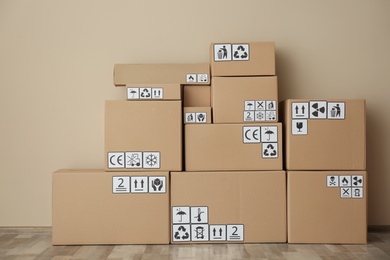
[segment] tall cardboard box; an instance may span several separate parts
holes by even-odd
[[[170,235],[169,224],[169,191],[169,172],[138,172],[134,173],[124,172],[106,172],[102,170],[60,170],[52,173],[52,244],[57,245],[111,244],[168,244]]]
[[[282,103],[284,114],[285,153],[286,165],[286,170],[366,170],[366,135],[365,100],[346,100],[342,99],[332,100],[311,100],[297,99],[295,100],[287,100]]]
[[[263,42],[231,43],[225,42],[227,43],[212,43],[210,46],[210,61],[212,77],[221,76],[264,76],[275,75],[275,42]]]
[[[364,171],[289,171],[287,172],[288,240],[289,243],[319,243],[342,244],[367,244],[367,173]]]
[[[210,107],[211,105],[211,87],[208,85],[184,85],[183,88],[183,106],[186,107]]]
[[[278,122],[278,99],[277,76],[265,76],[263,77],[212,77],[212,94],[213,123],[232,123],[255,122]]]
[[[233,171],[248,170],[283,170],[282,133],[281,123],[261,123],[257,124],[185,124],[185,171],[220,171],[229,170]]]
[[[119,101],[106,101],[105,108],[105,171],[161,171],[182,170],[182,112],[181,101],[138,101],[134,102],[117,100]]]
[[[171,243],[248,243],[271,242],[286,242],[286,175],[284,171],[244,171],[236,172],[229,171],[225,172],[171,172]]]

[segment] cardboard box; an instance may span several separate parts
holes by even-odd
[[[212,120],[211,107],[184,107],[183,111],[183,115],[184,119],[183,120],[185,124],[211,124]]]
[[[277,76],[271,76],[269,77],[212,77],[212,94],[213,120],[214,123],[237,123],[261,121],[266,122],[278,122],[278,99]]]
[[[142,100],[140,101],[157,100],[181,100],[181,84],[143,84],[139,85],[126,85],[127,89],[127,101],[135,101]]]
[[[284,171],[278,171],[258,172],[254,171],[246,172],[231,172],[171,172],[171,243],[235,243],[286,242],[286,175]]]
[[[250,42],[244,43],[212,43],[210,47],[210,61],[212,77],[219,76],[262,76],[275,75],[275,42]]]
[[[366,170],[366,129],[365,106],[365,100],[347,100],[339,99],[337,100],[286,100],[283,104],[284,108],[285,146],[286,169],[291,170]]]
[[[123,172],[108,173],[103,170],[60,170],[53,173],[52,178],[52,244],[57,245],[109,244],[168,244],[170,236],[169,221],[170,217],[169,206],[169,172],[139,172],[135,173]],[[132,184],[140,177],[140,184],[145,178],[145,190],[140,192]]]
[[[123,101],[106,101],[105,108],[105,170],[110,171],[159,171],[182,170],[182,112],[181,101],[139,101],[135,102]]]
[[[114,69],[114,86],[124,86],[132,84],[166,84],[209,85],[210,83],[210,66],[206,63],[201,63],[197,64],[115,64]]]
[[[288,234],[288,243],[315,243],[346,244],[367,244],[367,173],[364,171],[287,171]]]
[[[183,87],[183,103],[184,107],[210,107],[211,105],[211,87],[207,85],[195,85],[197,86],[190,85],[186,85],[184,86]]]
[[[238,171],[245,170],[282,170],[283,166],[282,145],[282,134],[281,123],[261,123],[257,124],[185,124],[185,171],[213,171],[234,170]]]

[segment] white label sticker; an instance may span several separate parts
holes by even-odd
[[[201,83],[207,83],[208,81],[208,74],[197,74],[197,81]]]
[[[255,111],[244,111],[244,120],[245,122],[254,121]]]
[[[260,126],[244,126],[243,129],[243,143],[260,143],[261,141],[261,135]]]
[[[244,241],[244,225],[240,224],[238,225],[227,225],[227,241]]]
[[[328,119],[345,119],[345,103],[343,102],[328,102]]]
[[[190,223],[190,207],[188,206],[174,206],[176,207],[172,207],[172,223],[175,224],[186,224]]]
[[[276,110],[276,101],[266,101],[266,110]]]
[[[262,158],[278,158],[278,143],[262,143]]]
[[[152,88],[152,98],[155,99],[163,99],[164,93],[163,88]]]
[[[126,163],[126,168],[141,168],[143,167],[142,162],[142,152],[127,152],[125,153]]]
[[[276,112],[274,111],[266,111],[266,121],[276,121]]]
[[[191,227],[191,241],[208,241],[209,239],[209,225],[207,224],[192,224]]]
[[[352,198],[363,198],[363,188],[361,187],[353,187],[352,190]]]
[[[158,152],[144,152],[143,155],[143,167],[146,168],[156,169],[160,168],[160,153]]]
[[[292,118],[295,119],[308,119],[309,117],[309,104],[306,102],[293,102],[292,105]]]
[[[138,99],[140,98],[139,93],[139,88],[127,88],[127,99]]]
[[[352,185],[351,180],[351,176],[339,176],[339,186],[342,187],[350,187]]]
[[[123,152],[108,152],[108,168],[114,169],[115,168],[125,168],[125,153]]]
[[[140,99],[151,99],[152,97],[152,93],[151,95],[152,89],[153,88],[140,88]]]
[[[349,187],[341,187],[340,190],[340,197],[343,198],[351,198],[352,196],[352,189]]]
[[[327,102],[325,101],[310,101],[310,118],[313,119],[326,119],[327,117]]]
[[[357,187],[362,187],[364,186],[363,179],[363,175],[353,175],[352,178],[352,186]]]
[[[231,61],[232,59],[232,55],[231,44],[215,44],[214,47],[214,61]]]
[[[266,101],[258,100],[256,101],[255,102],[255,110],[265,111],[266,109]]]
[[[191,228],[189,224],[176,224],[172,225],[172,241],[177,242],[189,242],[191,239]]]
[[[262,126],[261,129],[261,142],[277,142],[278,140],[278,130],[277,126]]]
[[[128,176],[113,176],[112,179],[112,183],[113,193],[130,193],[130,177]]]
[[[211,241],[226,241],[226,225],[211,225],[209,226],[210,232],[210,236],[209,234],[210,240]]]
[[[331,175],[332,176],[327,176],[327,187],[339,187],[339,176]]]
[[[200,112],[195,114],[196,120],[195,118],[196,122],[197,123],[206,123],[207,119],[207,115],[206,112]]]
[[[197,75],[195,74],[187,74],[186,77],[186,82],[189,83],[196,83],[197,81]]]
[[[191,223],[195,224],[197,223],[201,224],[208,223],[208,207],[203,206],[201,207],[191,207]]]
[[[194,113],[186,112],[185,117],[185,122],[188,123],[195,123],[196,121],[196,114]]]
[[[256,106],[255,101],[245,101],[244,104],[244,110],[250,110],[248,111],[252,110],[255,110],[256,108]]]
[[[146,176],[131,176],[130,182],[131,188],[131,193],[147,193],[148,191],[148,177]]]
[[[166,191],[166,177],[164,176],[149,176],[149,193],[165,193]]]
[[[265,121],[266,119],[266,115],[265,113],[267,112],[263,111],[255,111],[255,121]]]
[[[245,61],[249,60],[250,53],[249,50],[249,44],[233,44],[232,46],[233,60],[236,61]]]
[[[308,131],[308,120],[306,119],[299,120],[297,119],[293,119],[292,122],[292,135],[307,135]]]

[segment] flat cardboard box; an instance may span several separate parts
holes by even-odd
[[[210,107],[211,105],[211,87],[207,85],[184,85],[183,88],[183,103],[184,107]]]
[[[130,101],[167,100],[181,100],[181,88],[182,88],[180,84],[135,84],[131,85],[126,85],[127,91],[127,100]]]
[[[282,123],[261,123],[257,124],[185,124],[185,171],[218,171],[229,170],[233,171],[250,170],[283,170],[282,133]]]
[[[250,171],[236,172],[229,171],[225,172],[171,172],[171,243],[252,243],[275,242],[286,242],[286,173],[282,171]]]
[[[259,121],[266,122],[278,122],[278,97],[277,76],[265,76],[263,77],[212,77],[212,85],[211,87],[212,93],[213,123],[232,123],[255,122]]]
[[[183,110],[183,120],[184,124],[211,124],[212,120],[211,107],[184,107]]]
[[[209,85],[210,83],[210,65],[207,63],[196,63],[192,64],[115,64],[114,69],[114,86],[125,86],[131,84],[166,84]]]
[[[52,245],[116,244],[169,244],[170,233],[169,224],[170,219],[169,202],[170,191],[169,186],[169,172],[163,172],[110,172],[106,172],[102,169],[96,170],[60,170],[52,173]],[[152,187],[148,192],[140,193],[128,192],[123,189],[130,189],[130,183],[125,181],[130,177],[144,177],[151,182],[155,182],[156,178],[162,180],[159,184],[163,188],[155,192]]]
[[[285,146],[286,169],[291,170],[366,170],[366,123],[365,100],[347,100],[343,99],[321,100],[310,100],[297,99],[283,101],[284,110]]]
[[[264,76],[275,75],[275,42],[249,42],[245,43],[241,42],[239,43],[212,43],[210,46],[210,57],[211,73],[212,77],[221,76]]]
[[[289,243],[318,243],[341,244],[367,244],[367,173],[364,171],[289,171],[287,172],[288,240]]]
[[[106,101],[105,106],[105,171],[161,171],[182,170],[182,110],[181,101],[141,101],[133,102],[116,100],[114,101]]]

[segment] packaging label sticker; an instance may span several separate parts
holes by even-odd
[[[139,92],[139,88],[127,88],[127,98],[130,99],[139,99],[140,97]]]
[[[309,103],[305,102],[293,102],[292,105],[292,118],[295,119],[308,119],[309,117]]]
[[[189,83],[196,83],[197,81],[197,75],[195,74],[186,74],[186,82]]]
[[[197,81],[201,83],[208,83],[208,74],[197,74]]]
[[[192,224],[191,227],[191,241],[209,241],[209,225],[207,224]]]
[[[262,158],[278,158],[278,143],[262,143]]]
[[[160,152],[144,152],[143,155],[143,167],[146,168],[150,168],[159,169],[160,167]]]
[[[266,110],[266,101],[258,100],[256,100],[255,103],[255,110],[264,111]]]
[[[351,177],[352,176],[339,176],[339,186],[342,187],[350,187],[352,186]]]
[[[140,99],[151,99],[152,97],[152,88],[140,88]]]
[[[255,101],[244,101],[244,110],[248,110],[248,111],[252,110],[256,110],[256,106]]]
[[[352,198],[363,198],[363,188],[361,187],[353,187],[352,190]]]
[[[227,225],[227,241],[244,241],[244,225],[240,224],[238,225]]]
[[[173,207],[172,208],[172,223],[175,224],[189,224],[191,215],[190,214],[190,207],[188,206],[175,206]]]
[[[191,207],[191,223],[194,224],[204,224],[208,223],[208,207],[206,206],[203,206],[199,207]]]
[[[327,117],[329,119],[345,119],[345,103],[343,102],[328,102],[328,106]]]
[[[362,187],[364,186],[363,183],[364,185],[363,180],[363,176],[361,175],[352,175],[352,186],[355,187]]]
[[[226,225],[209,225],[209,231],[210,231],[209,235],[210,241],[226,241]]]
[[[232,48],[231,44],[214,44],[214,61],[218,62],[219,61],[231,61],[232,59]]]
[[[274,111],[266,111],[266,121],[276,121],[276,112]]]
[[[267,112],[263,111],[255,111],[255,121],[265,121],[266,119],[266,115],[265,113]]]
[[[130,193],[130,177],[128,176],[113,176],[112,179],[112,192],[115,193]]]
[[[196,123],[206,123],[207,119],[207,116],[206,112],[198,112],[198,114],[197,112],[195,116],[196,118]]]
[[[277,142],[278,140],[278,130],[277,126],[262,126],[261,129],[261,142]]]
[[[351,198],[352,196],[352,188],[348,187],[341,187],[340,192],[341,199],[342,198]]]
[[[232,46],[233,60],[236,61],[248,61],[249,59],[250,53],[249,48],[249,44],[233,44]]]
[[[125,153],[126,163],[126,168],[141,168],[143,167],[142,160],[142,152],[127,152]]]
[[[339,176],[331,175],[332,176],[327,176],[327,187],[339,187]]]
[[[152,98],[155,99],[163,99],[164,94],[163,89],[164,88],[152,88]]]
[[[125,153],[123,152],[108,152],[108,168],[112,169],[117,168],[125,168]]]
[[[148,191],[148,177],[146,176],[131,176],[130,180],[131,192],[132,193],[147,193]]]
[[[127,98],[128,100],[139,99],[163,99],[164,97],[164,89],[162,88],[127,88]]]
[[[254,121],[255,111],[244,111],[244,120],[245,122]]]
[[[172,225],[172,241],[177,242],[187,242],[191,241],[191,228],[190,224],[176,224]]]
[[[266,110],[268,110],[275,111],[276,109],[276,101],[266,101]]]
[[[185,122],[188,123],[195,123],[196,119],[196,114],[193,112],[186,112],[185,115]]]
[[[165,193],[166,191],[166,177],[164,176],[149,176],[149,193]]]
[[[261,127],[259,126],[244,126],[243,129],[243,143],[261,143]]]
[[[310,101],[310,118],[313,119],[326,119],[327,117],[327,102],[325,101]]]
[[[292,135],[307,135],[308,133],[308,123],[307,119],[293,119],[292,122]]]

